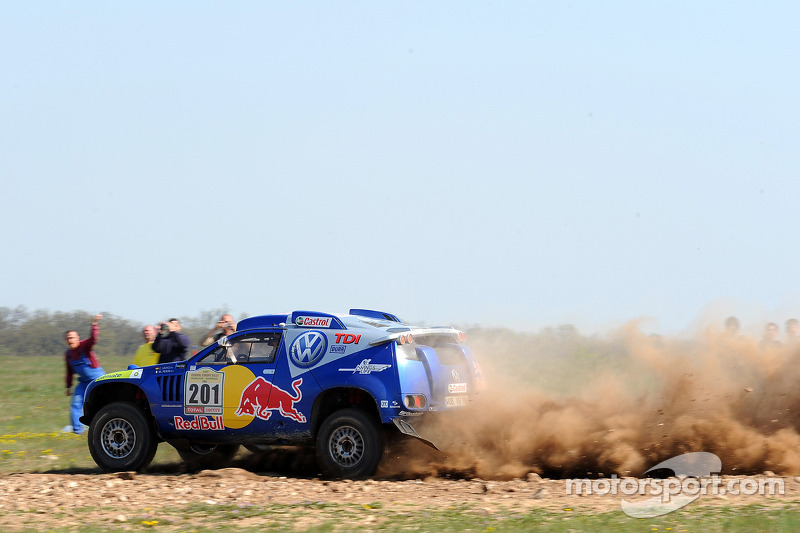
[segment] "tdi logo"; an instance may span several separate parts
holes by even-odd
[[[335,333],[335,343],[352,344],[352,343],[359,344],[361,335],[347,334],[339,333]]]
[[[292,344],[290,348],[290,356],[292,360],[297,366],[306,367],[314,366],[325,354],[327,347],[327,340],[325,335],[317,331],[308,331],[297,337]]]

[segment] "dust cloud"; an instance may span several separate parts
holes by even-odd
[[[401,472],[415,474],[476,476],[485,479],[509,479],[535,472],[548,477],[640,476],[662,460],[691,451],[714,452],[722,461],[723,474],[755,474],[770,470],[780,475],[800,474],[800,345],[762,345],[751,337],[709,329],[690,340],[643,334],[635,321],[606,336],[584,337],[568,326],[531,334],[479,329],[470,331],[468,341],[484,372],[486,388],[471,406],[422,428],[421,434],[437,444],[442,453],[413,441],[391,451],[384,473]]]

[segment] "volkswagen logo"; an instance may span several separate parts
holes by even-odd
[[[325,335],[318,331],[307,331],[296,338],[293,342],[289,351],[292,362],[296,365],[302,367],[311,367],[320,361],[326,352],[327,346],[327,339]]]

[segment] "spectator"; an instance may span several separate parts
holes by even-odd
[[[185,360],[189,354],[188,351],[191,343],[188,337],[181,332],[182,327],[176,318],[172,318],[165,322],[160,323],[160,330],[153,343],[152,350],[160,354],[158,363],[165,363]]]
[[[788,344],[793,344],[797,343],[800,338],[800,323],[796,318],[791,318],[786,321],[786,335]]]
[[[158,364],[160,355],[153,350],[152,345],[157,335],[155,327],[151,325],[145,325],[142,332],[145,342],[137,348],[132,364],[136,365],[140,367]]]
[[[778,340],[779,330],[779,326],[775,323],[771,322],[766,325],[764,333],[760,345],[763,348],[779,347],[782,343]]]
[[[94,317],[91,327],[91,333],[89,338],[82,340],[76,330],[65,331],[65,338],[68,348],[65,353],[66,371],[66,396],[72,395],[70,413],[72,426],[68,429],[77,434],[82,434],[86,429],[79,419],[83,413],[84,394],[86,388],[91,381],[105,374],[97,359],[93,349],[99,334],[99,322],[102,318],[101,313]],[[72,392],[73,377],[77,375],[78,383]]]
[[[217,323],[215,327],[205,334],[201,343],[204,346],[210,345],[214,342],[218,341],[221,337],[229,335],[236,331],[236,325],[232,316],[228,314],[224,314]]]
[[[731,316],[726,319],[725,324],[725,330],[728,336],[734,337],[739,335],[740,327],[740,323],[737,317]]]

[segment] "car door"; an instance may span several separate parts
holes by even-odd
[[[276,329],[240,332],[221,339],[218,344],[189,366],[185,376],[184,399],[184,413],[188,419],[181,429],[191,435],[198,436],[206,432],[223,431],[230,435],[238,435],[248,440],[246,435],[257,435],[265,430],[263,422],[271,418],[273,409],[270,404],[277,357],[280,349],[283,331]]]

